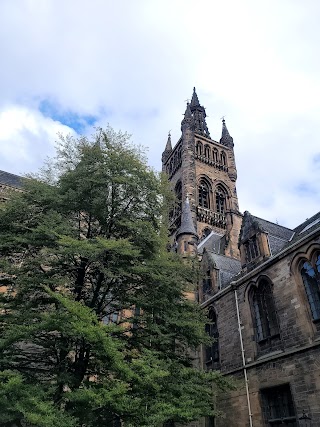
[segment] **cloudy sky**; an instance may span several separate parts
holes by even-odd
[[[91,134],[94,126],[105,126],[108,122],[112,127],[131,133],[133,142],[148,147],[149,163],[159,171],[161,167],[160,158],[170,129],[174,142],[180,137],[180,124],[185,107],[185,100],[192,96],[192,87],[196,86],[200,103],[206,107],[211,138],[219,140],[221,131],[221,116],[225,115],[228,128],[234,139],[238,174],[238,195],[241,209],[292,228],[320,210],[320,57],[319,53],[320,31],[320,2],[316,0],[134,0],[1,0],[0,5],[0,169],[19,174],[37,170],[47,156],[53,155],[57,132]]]

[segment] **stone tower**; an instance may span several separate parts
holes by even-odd
[[[237,174],[233,146],[233,139],[229,134],[224,118],[222,122],[222,134],[220,140],[216,141],[211,138],[207,125],[205,108],[201,106],[196,91],[194,87],[191,102],[187,104],[186,110],[181,125],[182,134],[176,145],[172,148],[171,137],[170,133],[162,157],[162,170],[167,173],[170,182],[177,198],[176,207],[170,212],[170,231],[173,241],[177,242],[178,251],[183,253],[181,242],[184,238],[186,212],[188,208],[197,235],[190,233],[190,224],[188,225],[189,235],[193,237],[191,244],[195,244],[196,237],[201,242],[210,235],[220,236],[220,240],[223,244],[220,253],[235,258],[239,258],[238,240],[242,220],[242,216],[239,211],[236,187]],[[185,202],[188,198],[188,207],[186,208]]]

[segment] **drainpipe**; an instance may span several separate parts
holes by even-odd
[[[253,427],[253,423],[252,416],[250,399],[248,381],[246,366],[245,359],[245,350],[244,350],[242,334],[241,324],[238,300],[237,291],[235,288],[234,292],[236,305],[237,314],[238,326],[240,341],[242,357],[243,369],[246,391],[248,409],[249,417],[249,423],[250,427]]]

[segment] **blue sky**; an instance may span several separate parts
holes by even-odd
[[[0,1],[0,51],[2,62],[0,85],[0,169],[19,174],[37,170],[47,156],[53,156],[57,132],[91,135],[93,126],[110,126],[131,133],[133,142],[147,147],[150,165],[159,171],[161,155],[169,129],[175,142],[180,137],[180,124],[185,107],[185,100],[191,97],[195,85],[200,101],[206,108],[211,138],[219,140],[221,131],[221,116],[225,115],[228,128],[234,139],[238,174],[237,186],[240,208],[263,218],[293,227],[319,210],[320,146],[320,58],[318,54],[320,3],[316,0],[259,0],[197,0],[135,0],[69,0],[65,2],[28,0]]]

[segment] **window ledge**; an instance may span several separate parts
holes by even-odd
[[[273,351],[266,354],[258,357],[256,360],[261,360],[266,359],[270,357],[272,357],[276,355],[284,353],[284,351],[282,350],[275,350],[277,351]]]

